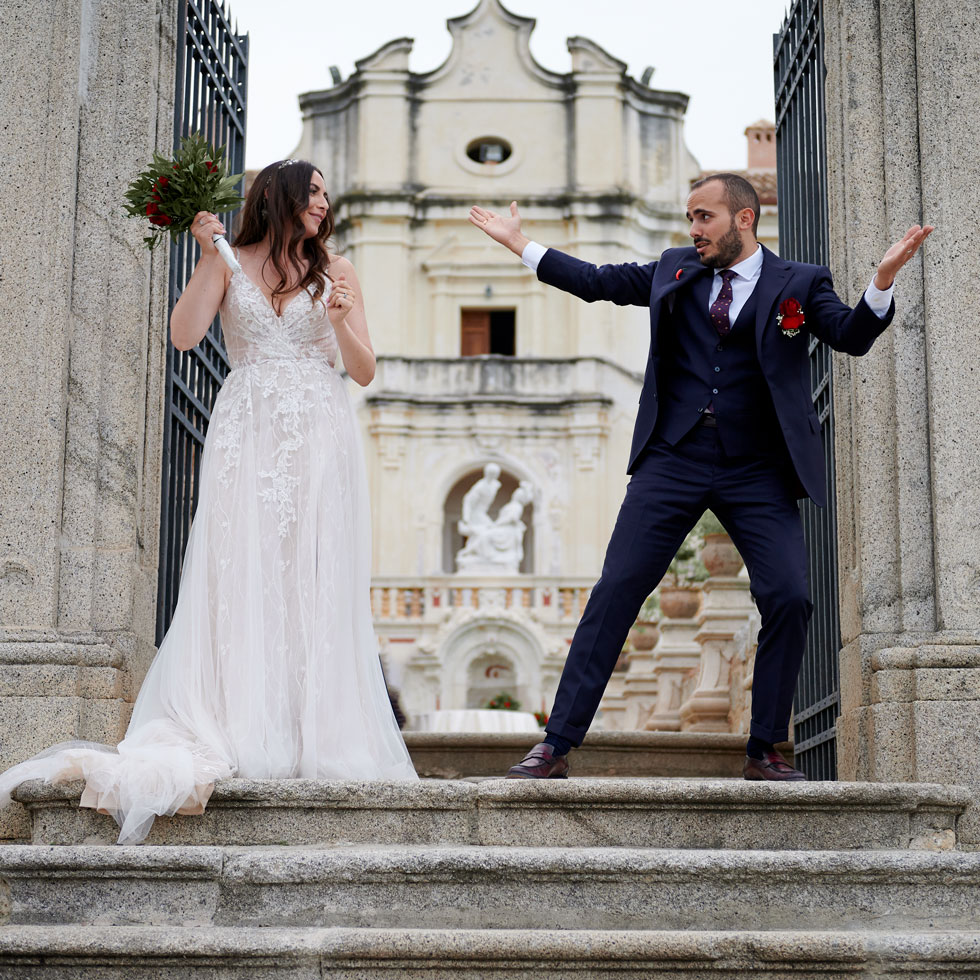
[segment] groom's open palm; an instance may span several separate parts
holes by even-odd
[[[510,203],[510,216],[500,215],[490,210],[474,205],[469,212],[468,221],[485,232],[488,236],[519,254],[528,240],[521,234],[521,219],[516,201]]]

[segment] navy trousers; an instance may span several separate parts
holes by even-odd
[[[771,744],[785,740],[812,607],[808,593],[806,553],[796,495],[796,479],[786,457],[727,457],[716,428],[697,426],[675,446],[655,438],[640,457],[629,484],[607,551],[601,572],[573,638],[546,730],[579,745],[587,732],[627,636],[642,603],[661,580],[683,540],[708,507],[721,520],[748,569],[752,593],[762,617],[753,678],[751,734]]]

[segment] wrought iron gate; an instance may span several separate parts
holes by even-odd
[[[781,254],[787,259],[819,264],[829,262],[825,138],[823,0],[794,0],[781,32],[774,36],[774,57],[778,176],[779,242]],[[810,360],[812,395],[823,438],[827,485],[827,507],[821,510],[808,499],[800,505],[809,556],[809,577],[814,610],[794,705],[795,762],[812,779],[836,779],[836,722],[839,712],[839,658],[840,643],[838,597],[837,539],[831,349],[811,337]]]
[[[197,486],[205,433],[215,399],[229,368],[218,318],[195,349],[181,353],[167,344],[166,383],[166,411],[164,431],[160,557],[156,641],[158,645],[169,626],[176,602],[180,570],[197,496]],[[224,144],[231,173],[244,171],[248,46],[248,35],[238,35],[232,27],[227,8],[216,0],[182,0],[178,8],[174,146],[189,132],[200,132],[216,147]],[[173,308],[199,257],[199,248],[189,234],[170,248],[169,309]]]

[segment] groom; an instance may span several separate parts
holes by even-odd
[[[786,738],[810,614],[805,547],[796,499],[805,495],[825,506],[822,442],[810,394],[808,343],[811,334],[839,351],[863,356],[893,319],[893,279],[933,229],[915,225],[887,251],[860,303],[852,310],[836,296],[828,269],[784,260],[757,243],[759,201],[752,184],[736,174],[717,174],[694,183],[686,205],[693,247],[667,249],[657,263],[595,266],[525,238],[516,202],[509,217],[475,206],[468,220],[515,253],[544,281],[584,299],[650,307],[651,341],[628,467],[631,476],[600,574],[573,638],[543,741],[507,773],[510,778],[561,778],[568,774],[567,752],[583,740],[640,605],[661,579],[678,548],[707,507],[721,519],[746,565],[761,621],[753,678],[752,719],[743,774],[749,780],[805,780],[774,748]]]

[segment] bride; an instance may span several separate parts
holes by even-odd
[[[116,749],[92,743],[64,743],[0,775],[0,804],[19,783],[39,777],[54,782],[85,778],[81,804],[110,813],[120,826],[120,844],[142,841],[157,815],[202,812],[217,779],[231,777],[417,780],[391,709],[381,669],[369,606],[370,525],[364,467],[357,424],[344,380],[334,367],[339,350],[350,378],[364,386],[374,378],[375,363],[358,282],[351,262],[326,250],[334,222],[322,175],[307,161],[284,160],[262,169],[248,194],[235,244],[242,271],[231,273],[212,244],[212,234],[225,232],[216,215],[199,213],[192,231],[202,255],[171,316],[171,336],[176,348],[188,349],[199,343],[218,311],[232,368],[213,408],[200,474],[198,504],[186,551],[174,619],[141,688],[125,738]]]

